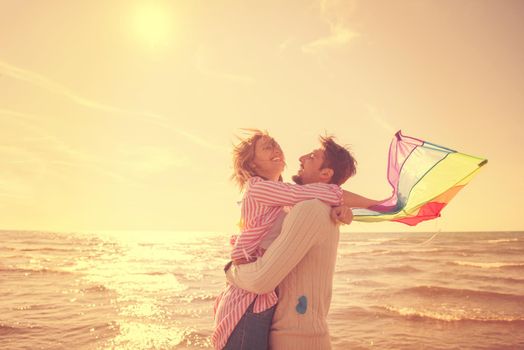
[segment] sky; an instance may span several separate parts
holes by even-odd
[[[388,144],[396,131],[490,160],[478,175],[444,210],[441,218],[410,227],[397,223],[352,223],[345,231],[491,231],[524,230],[521,212],[524,193],[524,140],[524,2],[518,0],[316,1],[138,1],[0,0],[0,229],[75,231],[104,230],[161,230],[236,233],[241,193],[229,179],[232,170],[231,149],[244,128],[266,129],[283,147],[288,165],[283,175],[286,181],[299,169],[298,157],[318,147],[318,136],[329,133],[351,148],[358,162],[358,174],[343,186],[348,190],[380,200],[391,193],[386,177]]]

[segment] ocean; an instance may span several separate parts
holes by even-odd
[[[215,297],[225,285],[223,270],[229,251],[227,235],[214,232],[145,232],[68,233],[0,231],[0,349],[196,349],[211,348],[212,310]],[[524,349],[524,232],[354,233],[341,233],[332,303],[328,320],[334,349]]]

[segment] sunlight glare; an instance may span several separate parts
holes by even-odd
[[[147,1],[139,4],[134,10],[133,23],[135,33],[138,39],[144,42],[150,47],[167,46],[172,39],[173,29],[173,19],[170,12],[170,8],[162,1]]]

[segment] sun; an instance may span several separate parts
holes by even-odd
[[[167,46],[173,39],[173,18],[170,7],[165,4],[167,3],[160,1],[145,1],[138,4],[134,9],[132,25],[138,40],[139,40],[151,47]]]

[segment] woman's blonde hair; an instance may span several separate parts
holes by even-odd
[[[243,189],[249,178],[257,175],[252,166],[252,162],[255,157],[255,150],[256,142],[261,138],[265,136],[269,136],[267,132],[257,129],[242,129],[249,135],[245,138],[239,137],[240,143],[234,146],[233,151],[233,172],[231,179],[237,183],[241,190]]]

